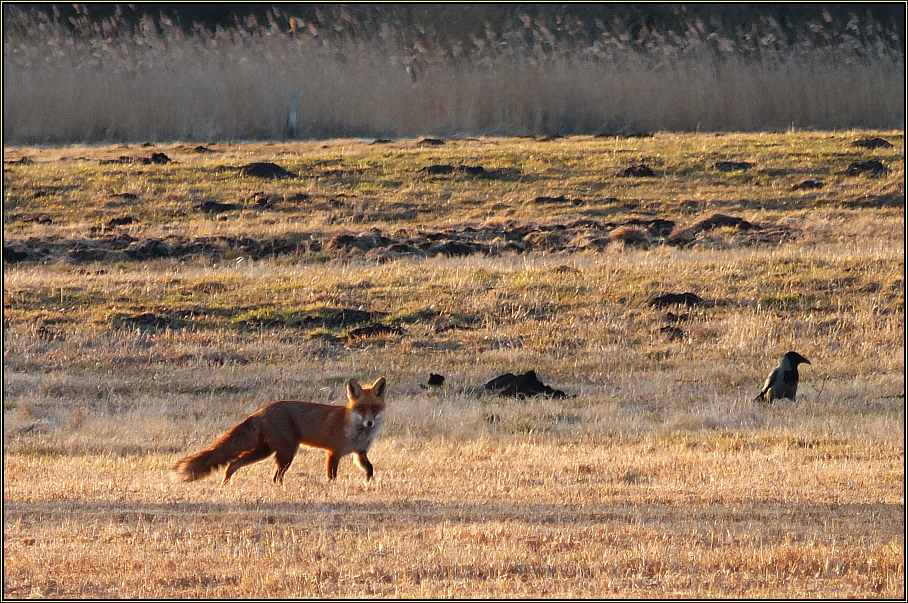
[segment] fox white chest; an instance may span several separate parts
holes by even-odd
[[[378,413],[374,418],[364,417],[355,412],[350,412],[350,423],[345,432],[348,442],[348,450],[365,452],[370,449],[376,436],[379,432],[383,423],[384,417],[384,412]]]

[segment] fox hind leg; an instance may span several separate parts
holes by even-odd
[[[336,480],[339,463],[341,456],[340,455],[329,452],[327,456],[327,463],[326,467],[327,477],[329,481]]]
[[[276,455],[277,468],[273,478],[273,482],[283,486],[284,475],[291,464],[295,456],[295,450],[292,450],[288,453],[279,450]]]
[[[257,462],[266,458],[273,452],[265,443],[250,451],[246,451],[235,460],[228,465],[222,482],[222,486],[228,483],[232,475],[239,469],[247,465]]]

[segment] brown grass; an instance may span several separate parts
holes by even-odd
[[[94,243],[125,232],[137,239],[306,236],[325,242],[337,234],[417,232],[566,224],[582,219],[609,222],[603,248],[490,252],[462,257],[381,257],[324,249],[256,258],[242,252],[176,259],[83,261],[62,253],[38,262],[4,263],[4,595],[8,597],[584,597],[899,598],[904,591],[904,143],[900,131],[592,139],[450,141],[441,148],[417,147],[412,140],[375,146],[356,141],[271,145],[213,145],[220,154],[194,155],[189,144],[157,149],[178,160],[163,166],[99,165],[97,159],[150,151],[110,147],[6,148],[5,161],[31,157],[32,165],[5,165],[4,246]],[[371,378],[389,377],[389,418],[371,453],[377,480],[364,486],[361,471],[347,458],[334,485],[324,482],[322,452],[300,450],[282,489],[271,484],[271,461],[244,468],[226,488],[213,478],[189,485],[172,482],[166,473],[177,459],[202,448],[261,404],[286,397],[337,403],[346,377]],[[718,211],[761,225],[759,232],[727,227],[704,231],[680,247],[652,234],[648,248],[631,239],[629,219],[671,218],[680,232]],[[789,348],[808,356],[797,401],[751,402],[766,374]],[[482,384],[500,373],[532,370],[546,383],[572,395],[562,400],[497,398],[482,391]],[[302,318],[334,307],[379,312],[399,330],[355,339],[333,324],[306,325]],[[418,169],[436,163],[520,169],[508,180],[426,175]],[[303,176],[291,181],[242,179],[222,167],[267,159]],[[235,203],[254,194],[274,197],[273,210],[245,207],[212,218],[191,209],[206,200]],[[877,177],[841,175],[850,161],[879,157],[891,171]],[[666,292],[693,292],[707,304],[654,308],[649,300]],[[746,173],[717,173],[711,166],[721,158],[755,163]],[[850,143],[871,136],[884,136],[896,146],[867,153]],[[657,176],[637,179],[614,176],[621,168],[644,162]],[[820,191],[792,191],[806,177],[825,181]],[[423,389],[430,371],[447,376],[441,389]],[[103,225],[127,213],[137,221],[108,229]],[[126,205],[116,192],[139,194]]]

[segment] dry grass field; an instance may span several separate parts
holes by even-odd
[[[602,137],[399,140],[4,148],[3,419],[4,595],[10,598],[579,597],[904,598],[904,136],[902,130]],[[167,473],[176,460],[201,449],[260,405],[279,398],[340,403],[346,377],[369,383],[381,374],[389,379],[389,417],[370,455],[377,475],[369,485],[348,456],[335,483],[325,481],[323,452],[301,449],[280,488],[271,483],[271,460],[243,469],[223,488],[216,476],[193,484],[174,483]],[[789,348],[806,355],[797,401],[753,402],[763,380]],[[567,397],[500,398],[482,387],[495,376],[530,371]],[[252,162],[273,162],[291,174],[281,178],[256,178]],[[426,387],[429,372],[447,377],[441,388]]]

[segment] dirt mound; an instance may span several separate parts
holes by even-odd
[[[737,217],[729,216],[721,214],[714,214],[708,218],[697,222],[693,225],[672,234],[666,242],[671,245],[682,247],[689,246],[695,242],[699,235],[712,230],[725,227],[733,229],[739,232],[756,230],[757,231],[761,230],[762,226]]]
[[[238,172],[242,176],[274,179],[297,178],[300,176],[270,162],[255,162],[244,165],[238,168]]]
[[[854,162],[849,165],[848,168],[840,173],[844,175],[858,175],[864,173],[874,176],[880,176],[889,173],[890,170],[877,160],[868,160],[861,162]]]
[[[851,146],[868,149],[885,148],[893,148],[892,144],[886,140],[878,137],[873,138],[861,139],[853,142]]]
[[[714,164],[715,169],[722,172],[745,171],[753,167],[753,164],[747,162],[727,161],[721,161]]]
[[[124,233],[109,235],[101,235],[89,238],[32,237],[18,241],[9,241],[3,247],[3,260],[7,263],[60,261],[71,263],[126,261],[151,261],[164,258],[187,260],[202,257],[217,259],[241,257],[260,259],[282,255],[306,253],[320,249],[317,241],[309,240],[308,235],[259,239],[249,237],[211,236],[188,238],[175,236],[164,239],[155,238],[139,239]]]
[[[623,177],[655,177],[655,173],[651,168],[644,164],[637,165],[628,167],[618,172],[616,176]]]
[[[817,179],[807,179],[793,186],[791,190],[813,190],[821,188],[825,185],[821,180]]]
[[[431,175],[445,175],[458,173],[475,176],[486,174],[484,167],[482,166],[460,165],[444,164],[433,164],[420,169],[419,172],[424,172]]]
[[[321,306],[310,310],[299,312],[255,311],[235,318],[234,324],[254,329],[263,328],[288,328],[311,329],[349,329],[354,332],[361,324],[373,329],[386,313],[328,306]],[[368,328],[353,335],[355,336],[369,336]]]
[[[167,164],[173,162],[165,153],[152,153],[149,157],[129,156],[123,156],[113,159],[104,159],[99,161],[100,165],[117,164],[138,164],[142,165],[159,164]]]
[[[663,307],[677,304],[689,306],[706,305],[707,302],[694,293],[686,292],[681,294],[673,293],[668,293],[656,296],[651,299],[649,303],[654,307]]]
[[[7,263],[61,261],[73,263],[116,261],[149,261],[167,258],[181,261],[202,258],[214,260],[244,258],[258,260],[287,255],[302,256],[309,253],[327,254],[339,257],[365,256],[377,261],[387,261],[403,257],[456,257],[537,251],[550,252],[600,252],[613,245],[642,248],[664,245],[684,247],[721,241],[726,245],[741,246],[778,243],[796,236],[797,232],[789,227],[756,224],[738,217],[715,214],[679,231],[674,221],[658,218],[634,218],[618,222],[604,222],[583,218],[560,224],[515,223],[441,230],[403,229],[386,234],[375,228],[362,232],[329,235],[301,232],[274,237],[263,236],[227,235],[188,237],[176,235],[163,238],[137,238],[116,227],[134,223],[134,217],[124,216],[107,221],[106,230],[97,227],[86,237],[33,237],[17,240],[9,238],[4,242],[3,259]],[[241,205],[206,202],[195,209],[208,214],[240,210]],[[732,229],[718,235],[712,233],[721,228]],[[9,216],[8,221],[16,221],[16,216]]]
[[[516,375],[509,373],[501,375],[491,380],[484,385],[484,389],[494,392],[501,397],[519,397],[523,398],[541,395],[554,398],[565,398],[569,396],[562,390],[554,389],[546,385],[539,380],[533,369],[521,375]]]

